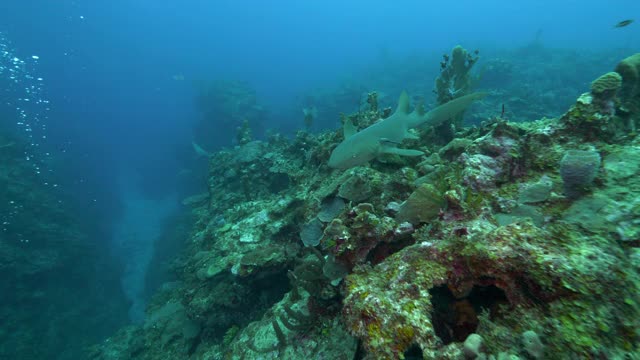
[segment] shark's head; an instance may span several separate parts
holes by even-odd
[[[377,154],[376,149],[372,148],[371,144],[363,143],[364,142],[358,143],[354,141],[348,141],[351,139],[347,139],[337,146],[331,155],[328,164],[331,168],[340,169],[342,170],[365,164],[374,159]]]

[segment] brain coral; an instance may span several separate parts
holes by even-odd
[[[609,72],[594,80],[591,84],[591,90],[592,94],[596,96],[611,97],[615,95],[615,94],[622,85],[622,76],[616,72]]]

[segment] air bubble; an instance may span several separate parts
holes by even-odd
[[[45,150],[48,137],[46,133],[47,129],[45,122],[48,118],[48,113],[51,109],[48,100],[44,99],[43,93],[44,78],[37,75],[35,71],[41,59],[38,54],[25,54],[23,58],[15,51],[7,40],[6,35],[0,31],[0,81],[5,84],[2,89],[2,104],[7,106],[9,110],[13,109],[15,119],[16,129],[22,133],[23,141],[26,140],[27,149],[22,156],[31,166],[32,174],[36,175],[46,171],[46,176],[41,175],[44,180],[54,172],[48,164],[51,154]],[[11,231],[10,223],[17,222],[10,220],[19,217],[25,206],[16,204],[12,199],[9,203],[12,209],[8,213],[0,214],[0,223],[4,222],[3,231]],[[13,234],[23,238],[24,234]],[[24,242],[30,242],[26,238]]]

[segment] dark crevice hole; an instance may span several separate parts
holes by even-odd
[[[407,237],[390,243],[385,242],[381,242],[374,247],[367,255],[366,261],[371,263],[372,265],[376,265],[383,261],[390,256],[408,246],[412,245],[415,241],[412,237]]]
[[[505,293],[500,289],[493,285],[485,286],[474,286],[472,290],[468,296],[463,298],[456,298],[446,285],[435,287],[430,290],[433,305],[432,320],[436,335],[442,340],[445,345],[454,342],[463,342],[468,336],[476,331],[479,322],[478,316],[484,309],[488,310],[491,318],[493,318],[498,315],[498,305],[504,304],[508,303]]]
[[[423,357],[423,353],[419,346],[418,346],[414,344],[408,349],[404,352],[404,356],[405,360],[421,360],[425,357]]]

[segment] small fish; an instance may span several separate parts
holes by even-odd
[[[213,156],[213,155],[205,150],[199,145],[193,141],[192,142],[192,146],[195,152],[198,157],[205,157],[209,158]]]
[[[635,21],[632,19],[628,19],[626,20],[621,21],[614,26],[614,28],[620,28],[625,27],[629,25]]]

